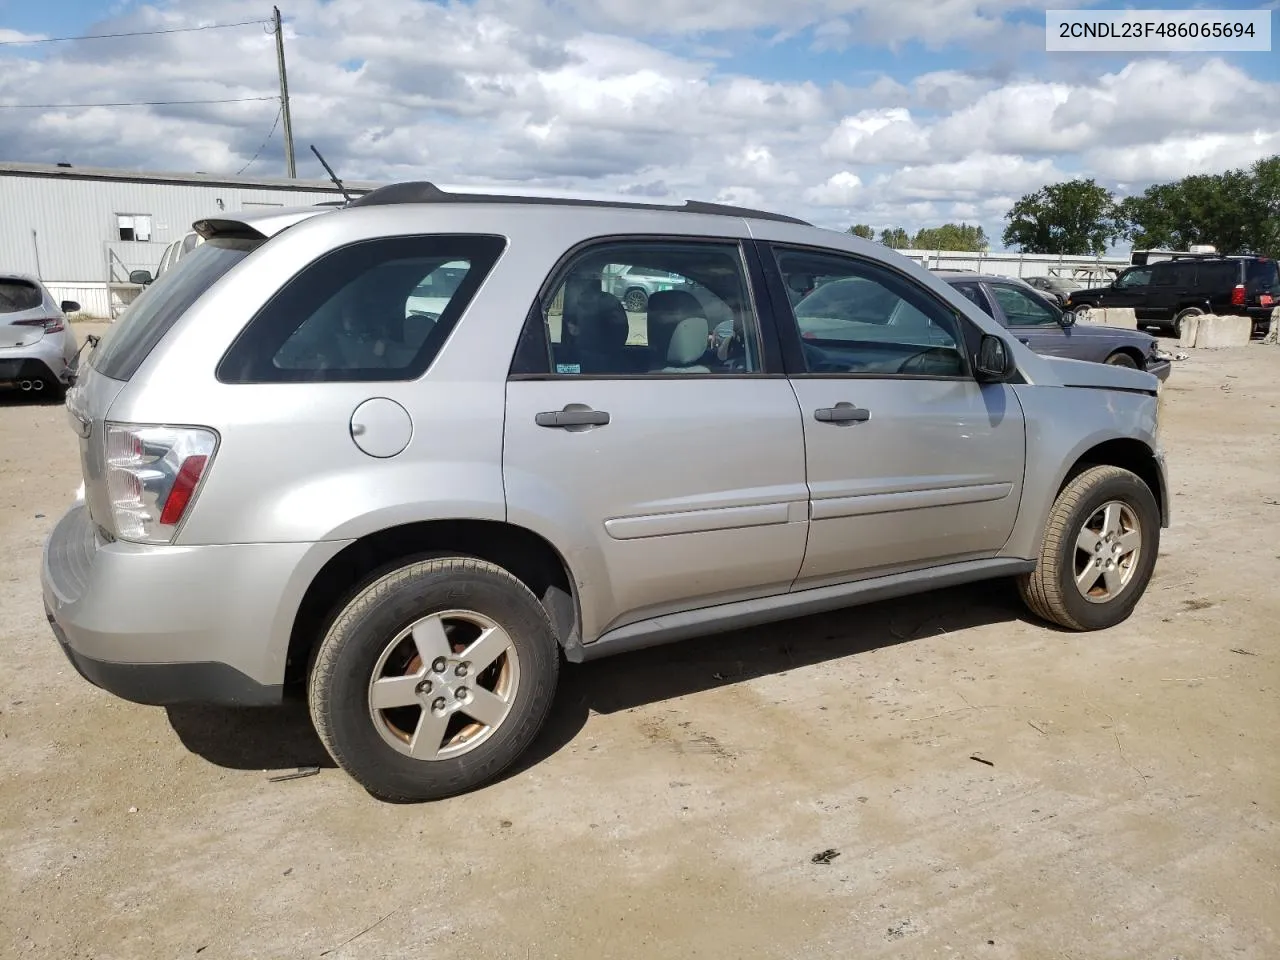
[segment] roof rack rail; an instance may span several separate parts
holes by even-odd
[[[670,211],[766,220],[812,226],[808,221],[781,214],[722,204],[688,200],[681,204],[646,203],[641,201],[581,199],[569,197],[529,196],[445,191],[429,181],[410,181],[380,187],[351,201],[348,207],[417,203],[503,203],[538,204]]]

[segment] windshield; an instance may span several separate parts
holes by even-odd
[[[264,241],[260,240],[216,239],[199,245],[141,294],[112,325],[90,357],[90,365],[102,375],[118,380],[128,380],[164,335],[206,290]]]

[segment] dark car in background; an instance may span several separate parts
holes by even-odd
[[[968,273],[937,271],[938,277],[956,289],[1038,354],[1097,362],[1146,370],[1163,380],[1168,377],[1171,362],[1159,356],[1156,339],[1147,333],[1128,329],[1076,323],[1075,314],[1062,309],[1022,281],[1011,278]]]
[[[1125,270],[1109,285],[1070,293],[1066,308],[1077,312],[1095,307],[1132,308],[1140,324],[1158,325],[1180,335],[1182,320],[1188,316],[1206,314],[1250,316],[1255,333],[1266,332],[1273,308],[1280,305],[1280,270],[1275,259],[1258,256],[1227,256],[1216,254],[1179,254],[1167,260],[1133,266]]]

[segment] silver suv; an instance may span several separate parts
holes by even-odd
[[[385,187],[341,207],[198,221],[203,243],[157,281],[95,347],[66,402],[82,458],[83,493],[48,538],[41,571],[48,617],[61,647],[86,679],[135,702],[269,704],[304,688],[316,729],[336,761],[374,796],[397,800],[440,798],[492,780],[531,744],[551,706],[561,664],[984,578],[1015,576],[1033,612],[1072,631],[1103,629],[1127,618],[1147,587],[1169,512],[1158,434],[1158,380],[1148,372],[1036,355],[954,289],[888,248],[772,214],[700,203],[672,205],[459,194],[421,183]],[[868,302],[802,333],[788,291],[809,277],[857,278]],[[631,314],[604,284],[633,268],[674,278]],[[448,299],[437,313],[407,307],[439,274]]]

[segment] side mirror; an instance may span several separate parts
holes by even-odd
[[[976,359],[975,370],[981,380],[993,382],[1000,382],[1009,378],[1014,371],[1015,365],[1006,343],[1001,337],[983,333]]]
[[[65,300],[60,303],[60,308],[63,313],[68,315],[79,312],[81,310],[81,306],[78,302],[70,300]]]
[[[1068,328],[1075,325],[1077,321],[1077,316],[1075,312],[1069,309],[1062,312],[1060,319],[1060,323],[1063,328]]]
[[[129,282],[145,286],[150,284],[153,279],[151,274],[148,270],[143,269],[131,271],[129,275]]]

